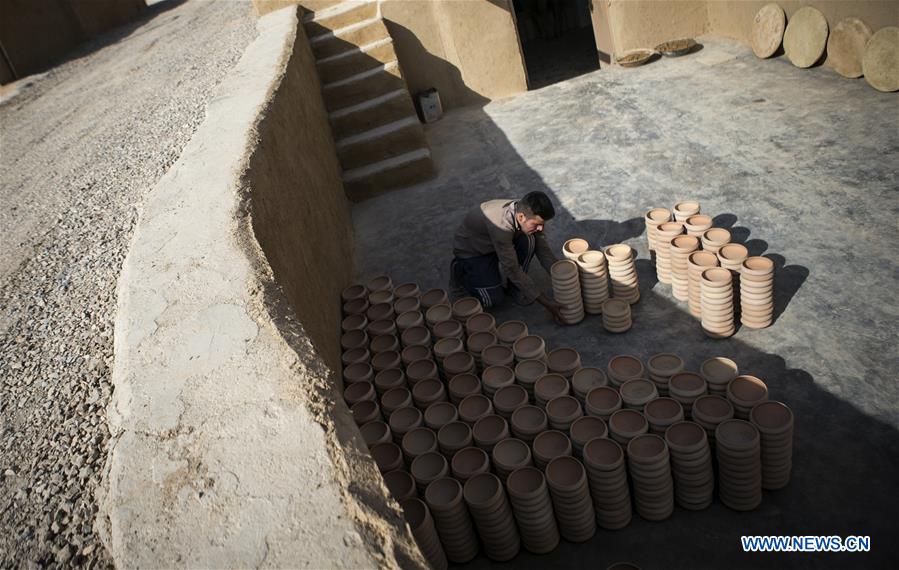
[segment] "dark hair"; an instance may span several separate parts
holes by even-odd
[[[516,212],[524,213],[529,218],[538,215],[545,220],[551,220],[555,215],[555,210],[549,198],[544,192],[539,191],[535,191],[527,194],[516,203]]]

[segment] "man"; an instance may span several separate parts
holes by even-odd
[[[508,291],[519,304],[531,304],[535,300],[548,309],[558,323],[562,322],[560,311],[564,308],[541,291],[527,273],[530,262],[535,255],[547,273],[557,260],[543,234],[544,224],[555,215],[554,207],[544,192],[531,192],[518,201],[491,200],[471,209],[466,215],[454,238],[454,257],[451,267],[451,288],[454,296],[470,295],[478,298],[485,308],[498,305],[505,299],[504,276],[509,282]]]

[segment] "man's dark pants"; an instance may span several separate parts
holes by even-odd
[[[504,300],[506,293],[500,269],[499,260],[496,252],[484,255],[468,258],[454,258],[451,265],[451,281],[456,288],[464,289],[467,294],[479,299],[483,307],[487,308],[499,305]],[[535,251],[535,236],[518,231],[513,239],[519,265],[526,273]],[[514,285],[510,284],[510,293],[514,293]]]

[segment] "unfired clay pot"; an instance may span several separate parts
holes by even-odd
[[[401,442],[404,435],[409,431],[422,425],[423,418],[420,410],[413,407],[402,407],[391,413],[388,422],[395,442]]]
[[[641,360],[635,356],[627,355],[619,355],[613,357],[609,362],[607,368],[608,377],[612,386],[619,387],[627,380],[638,378],[645,378],[646,372],[645,368]]]
[[[579,353],[575,349],[565,347],[555,349],[547,354],[547,367],[551,373],[559,374],[567,378],[571,377],[577,369],[581,368],[581,361]]]
[[[344,315],[363,314],[363,315],[367,312],[369,305],[367,298],[361,298],[359,299],[355,299],[347,302],[342,305],[342,312]]]
[[[379,443],[371,447],[370,452],[380,471],[384,473],[402,468],[403,464],[403,457],[402,452],[399,446],[393,443]]]
[[[360,431],[368,447],[371,447],[376,444],[390,442],[392,438],[389,427],[384,421],[372,421],[360,427]]]
[[[430,289],[421,295],[420,301],[422,306],[426,311],[432,307],[438,305],[448,305],[449,303],[448,297],[446,291],[439,289]]]
[[[384,482],[393,497],[400,502],[416,497],[416,489],[415,482],[409,472],[402,470],[395,470],[383,474]]]
[[[563,432],[555,430],[548,430],[537,435],[533,442],[534,461],[538,468],[545,469],[546,465],[554,458],[565,455],[571,455],[572,451],[572,446],[570,440]]]
[[[425,501],[431,512],[446,555],[449,561],[459,564],[467,562],[474,558],[478,551],[478,543],[474,528],[464,503],[461,484],[456,480],[446,477],[437,480],[430,484],[425,493]]]
[[[438,444],[442,453],[451,458],[457,451],[472,444],[473,438],[470,426],[462,421],[455,421],[447,424],[438,430]]]
[[[485,367],[497,365],[510,367],[514,365],[514,354],[511,347],[497,344],[489,346],[483,349],[481,353],[482,362]]]
[[[651,432],[658,435],[663,435],[669,426],[673,423],[684,420],[684,414],[682,404],[671,398],[664,397],[657,398],[647,403],[644,409],[644,415],[649,423]]]
[[[515,380],[515,375],[513,370],[507,366],[489,366],[484,369],[481,378],[484,392],[486,396],[491,398],[495,395],[496,391],[503,387],[513,385]]]
[[[622,409],[613,413],[609,419],[609,428],[612,439],[623,445],[625,445],[635,436],[647,433],[648,429],[648,423],[644,416],[638,411],[630,409]]]
[[[407,460],[410,462],[420,455],[429,452],[435,452],[438,448],[437,437],[435,432],[426,427],[419,427],[408,431],[403,437],[401,443],[401,447]]]
[[[588,392],[585,402],[585,408],[588,415],[595,416],[607,420],[615,412],[621,409],[622,401],[619,392],[610,386],[594,388]]]
[[[725,357],[714,357],[708,359],[701,364],[700,369],[700,375],[708,382],[709,393],[719,395],[725,395],[727,384],[734,378],[739,375],[739,366],[732,360]]]
[[[379,372],[374,378],[375,387],[381,397],[388,391],[395,388],[401,388],[406,386],[405,375],[402,369],[396,368],[394,369],[386,369]]]
[[[589,495],[586,472],[582,464],[576,458],[565,456],[554,458],[546,467],[546,476],[561,535],[567,540],[573,542],[583,542],[592,537],[596,529],[596,518],[592,502]]]
[[[430,567],[436,570],[446,570],[448,563],[437,533],[435,525],[427,506],[421,500],[412,497],[401,502],[405,517],[414,538]]]
[[[419,492],[423,493],[429,484],[435,480],[440,478],[445,477],[449,474],[449,464],[445,456],[440,453],[434,452],[427,452],[417,456],[412,462],[410,466],[411,474],[418,488]]]
[[[478,299],[471,297],[466,297],[459,299],[452,304],[452,313],[454,318],[464,323],[469,317],[482,312],[482,306]]]
[[[431,340],[431,336],[430,332],[427,328],[419,326],[411,327],[403,331],[401,335],[401,343],[405,349],[411,346],[422,346],[430,348]]]
[[[532,455],[529,446],[521,440],[514,438],[508,438],[497,443],[492,450],[493,465],[497,473],[504,482],[510,474],[514,470],[532,465]]]
[[[467,447],[457,452],[453,457],[451,463],[451,471],[454,477],[462,482],[466,481],[470,478],[480,473],[488,473],[490,466],[490,462],[488,454],[482,449],[475,447]]]
[[[414,403],[419,409],[424,410],[432,404],[438,402],[446,400],[446,392],[443,383],[437,379],[427,378],[416,383],[412,388],[412,395]]]
[[[344,333],[353,330],[360,330],[364,331],[368,325],[368,321],[366,316],[362,314],[353,314],[344,318],[341,323],[341,328]]]
[[[509,385],[498,389],[493,396],[493,402],[496,412],[503,417],[507,419],[511,418],[512,413],[520,406],[527,405],[528,401],[528,393],[522,386],[516,385]]]
[[[363,347],[364,348],[355,348],[344,352],[341,357],[342,363],[345,367],[357,363],[368,363],[370,359],[371,354],[369,350]]]
[[[526,324],[521,321],[512,320],[514,321],[507,321],[497,326],[495,333],[499,342],[504,345],[510,347],[519,339],[528,335],[528,329]]]
[[[472,425],[480,418],[493,412],[493,407],[490,399],[483,395],[478,394],[468,396],[461,401],[458,406],[459,414],[461,421],[465,422]]]
[[[428,359],[422,359],[410,363],[406,368],[406,374],[408,381],[412,387],[416,383],[424,379],[429,378],[438,379],[439,375],[436,363],[432,360]]]
[[[403,298],[398,298],[394,304],[394,310],[395,314],[400,315],[406,312],[415,311],[423,314],[419,297],[405,297]]]
[[[508,476],[507,487],[510,500],[520,533],[523,546],[532,553],[541,554],[554,550],[559,542],[560,538],[547,485],[543,473],[532,467],[525,467],[516,470]]]
[[[366,299],[368,295],[368,291],[362,284],[354,284],[343,290],[341,294],[342,301],[345,303],[351,301],[359,299]]]
[[[547,429],[548,425],[548,419],[544,411],[536,406],[528,405],[519,408],[513,412],[511,419],[511,428],[513,435],[517,438],[527,442],[533,441],[536,435]]]
[[[466,331],[469,336],[476,333],[483,332],[493,332],[496,327],[495,318],[489,313],[480,312],[469,317],[465,321],[465,325]]]
[[[698,201],[683,201],[676,204],[673,209],[673,213],[676,221],[681,222],[685,222],[689,217],[700,213],[700,205]]]
[[[534,335],[527,335],[517,339],[513,345],[513,351],[516,361],[520,361],[534,359],[544,359],[546,356],[546,346],[544,341],[541,337]]]
[[[443,401],[438,401],[427,407],[423,415],[425,426],[436,431],[448,423],[458,420],[458,411],[455,405],[449,402]]]
[[[455,376],[449,381],[448,386],[450,397],[452,402],[457,405],[466,397],[475,394],[480,394],[482,389],[481,382],[478,377],[472,374],[467,373]]]
[[[547,402],[552,399],[561,396],[568,395],[570,391],[570,385],[567,379],[562,375],[550,373],[543,376],[536,381],[534,385],[534,392],[537,405],[545,408]]]
[[[579,402],[573,396],[560,396],[547,401],[546,410],[550,427],[555,430],[557,430],[567,433],[572,422],[581,417],[583,413]]]
[[[512,559],[520,550],[520,539],[514,522],[511,508],[504,491],[502,483],[495,475],[488,473],[473,476],[464,485],[464,497],[484,546],[485,554],[492,560],[502,562]]]
[[[371,383],[374,379],[374,372],[370,364],[363,362],[351,364],[344,368],[343,373],[343,379],[346,385],[347,384],[362,382]]]
[[[481,417],[472,427],[473,436],[476,445],[489,453],[492,452],[494,446],[500,441],[509,437],[510,433],[508,423],[503,417],[493,414]]]
[[[629,380],[622,384],[619,390],[625,407],[635,409],[642,411],[645,405],[652,400],[658,398],[658,392],[655,386],[651,381],[641,378]]]
[[[395,287],[394,292],[395,295],[398,299],[403,298],[416,298],[420,297],[421,293],[418,285],[411,282],[406,282]]]
[[[375,337],[371,340],[370,349],[372,354],[378,354],[383,352],[392,351],[397,352],[401,351],[401,346],[396,335],[380,335]]]
[[[362,400],[351,405],[351,413],[357,426],[363,425],[371,421],[381,420],[382,418],[378,403],[374,400]]]
[[[742,375],[733,379],[727,386],[726,394],[729,401],[733,404],[736,417],[742,420],[749,420],[749,413],[753,406],[768,399],[768,388],[764,381],[754,376],[748,375]]]
[[[583,446],[589,441],[594,438],[601,437],[607,437],[608,433],[608,429],[606,424],[601,418],[592,416],[584,416],[573,421],[570,427],[570,438],[577,457],[582,457]]]

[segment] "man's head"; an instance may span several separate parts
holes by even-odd
[[[530,234],[543,231],[545,222],[554,217],[555,213],[554,207],[546,194],[542,192],[536,191],[527,194],[516,203],[515,212],[515,216],[516,220],[523,232]]]

